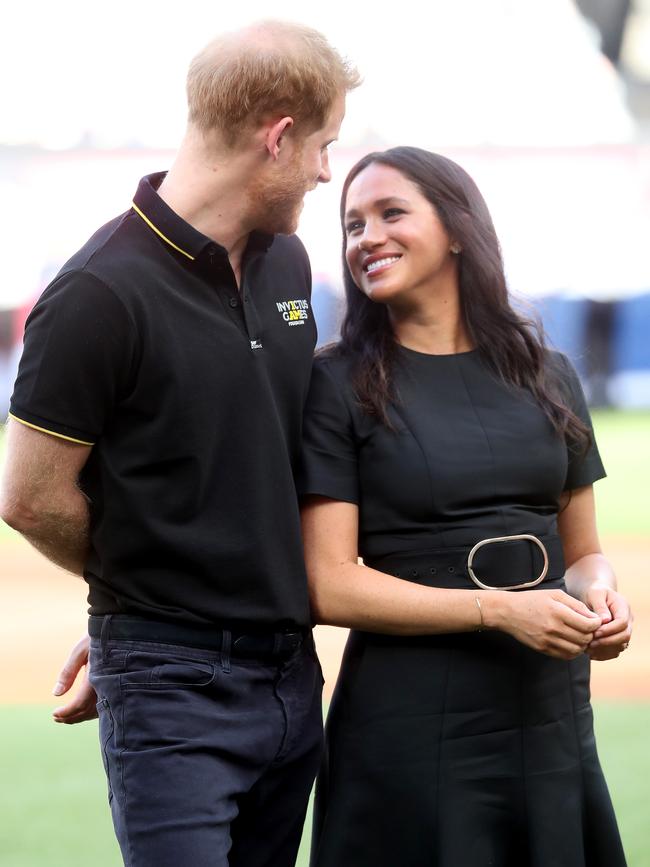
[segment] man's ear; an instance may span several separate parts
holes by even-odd
[[[267,150],[273,159],[277,159],[283,146],[286,133],[294,124],[293,118],[289,116],[285,116],[268,127],[265,134],[264,141]]]

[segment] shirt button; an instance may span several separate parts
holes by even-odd
[[[231,297],[229,300],[229,304],[231,308],[235,308],[239,306],[239,301],[236,297]]]

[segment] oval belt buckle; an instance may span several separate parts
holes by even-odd
[[[547,574],[549,565],[548,554],[544,545],[536,536],[528,534],[515,535],[489,538],[480,541],[473,546],[469,553],[467,561],[467,570],[472,581],[481,588],[487,590],[511,590],[528,588],[535,586],[541,582]],[[539,576],[534,580],[514,585],[510,585],[505,587],[494,586],[483,583],[476,575],[472,568],[473,559],[477,551],[485,545],[489,544],[510,541],[515,540],[527,540],[536,544],[542,552],[544,558],[544,562],[542,570]]]

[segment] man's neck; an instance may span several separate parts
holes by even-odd
[[[231,158],[217,158],[209,156],[206,149],[194,139],[186,137],[172,165],[157,192],[170,208],[194,228],[226,249],[234,272],[238,277],[241,267],[241,261],[252,227],[247,222],[245,189],[253,171],[253,167],[246,155],[235,155]]]

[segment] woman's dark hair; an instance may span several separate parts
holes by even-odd
[[[504,272],[499,242],[486,204],[474,181],[461,167],[448,158],[414,147],[398,147],[366,155],[350,170],[343,187],[341,202],[341,219],[343,230],[343,268],[347,307],[341,330],[340,352],[351,359],[354,390],[363,409],[391,427],[387,411],[389,401],[394,400],[393,373],[397,350],[386,306],[370,300],[354,283],[346,261],[345,209],[348,190],[352,181],[373,162],[394,168],[415,184],[435,209],[450,238],[459,244],[458,267],[461,312],[471,341],[494,372],[507,382],[530,390],[557,431],[585,450],[590,442],[589,428],[565,405],[558,374],[546,363],[548,355],[541,326],[537,318],[521,316],[511,305]]]

